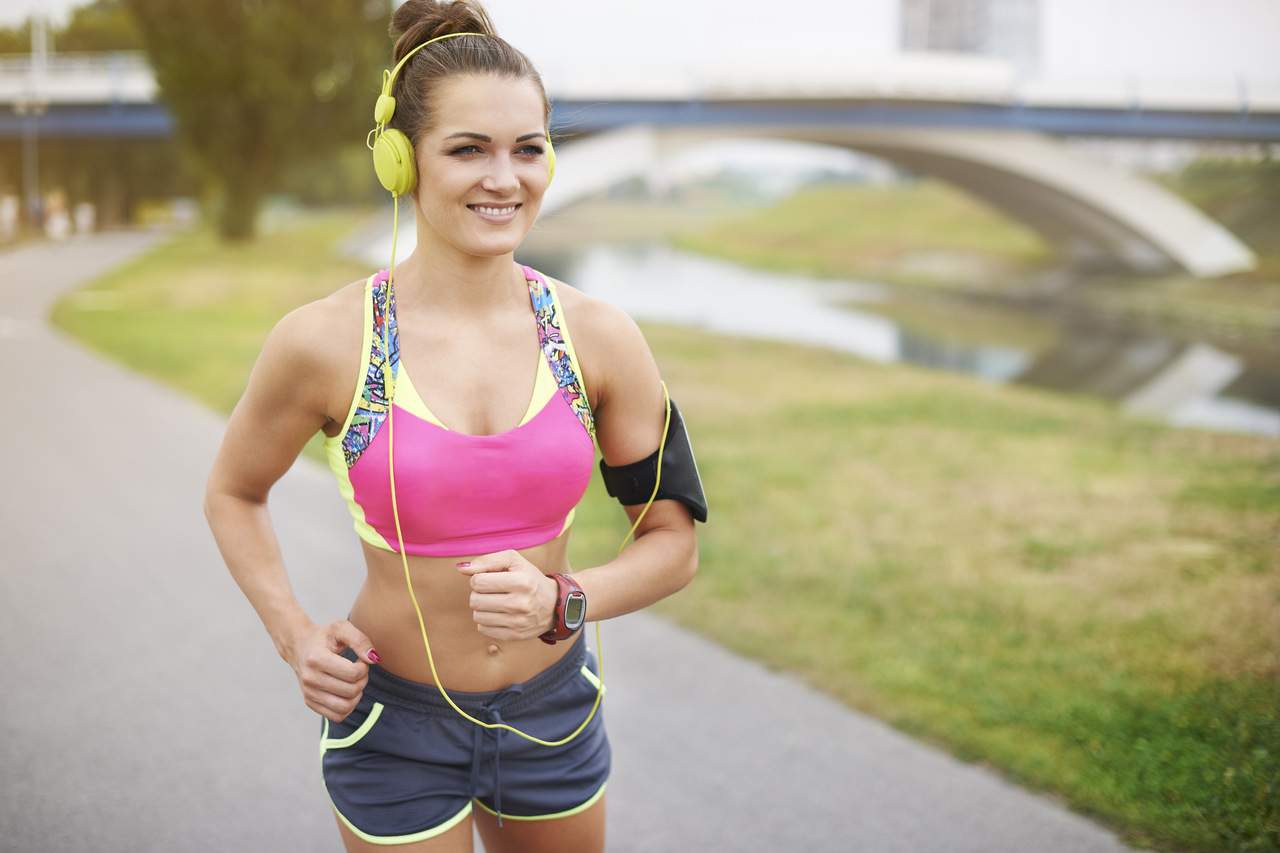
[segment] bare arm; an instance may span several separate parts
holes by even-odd
[[[325,363],[313,342],[320,339],[316,303],[298,308],[283,317],[270,332],[250,375],[245,392],[233,410],[207,482],[203,508],[219,550],[234,579],[257,612],[282,658],[291,662],[295,637],[313,625],[293,595],[267,508],[268,493],[274,483],[288,471],[308,439],[329,420],[324,410]]]
[[[593,363],[606,366],[597,382],[599,398],[594,412],[599,446],[607,464],[622,465],[647,457],[658,447],[665,419],[664,399],[659,369],[638,325],[624,311],[607,303],[596,303],[587,324],[579,323],[576,328],[589,328]],[[614,560],[573,574],[588,595],[590,617],[595,622],[638,610],[680,590],[693,579],[699,562],[694,521],[687,507],[675,499],[655,500],[635,531],[634,538]],[[622,507],[633,525],[644,505]]]
[[[345,720],[359,700],[368,679],[368,661],[377,662],[370,640],[346,619],[316,625],[308,617],[293,595],[267,508],[268,491],[290,468],[308,439],[330,419],[325,412],[325,392],[336,379],[343,335],[328,318],[332,303],[323,301],[306,304],[283,317],[269,333],[243,394],[232,413],[206,485],[204,511],[220,551],[234,579],[257,612],[281,656],[295,672],[306,706],[332,721]],[[349,661],[338,653],[349,647],[357,653],[358,661]]]

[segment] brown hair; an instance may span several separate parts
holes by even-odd
[[[447,3],[434,0],[408,0],[394,11],[389,33],[396,38],[392,60],[397,63],[415,47],[433,38],[451,33],[479,32],[486,37],[468,36],[446,39],[416,52],[398,74],[392,92],[396,100],[395,112],[388,126],[402,130],[415,145],[423,132],[433,127],[434,117],[429,93],[442,81],[456,74],[490,74],[515,79],[530,79],[543,97],[544,123],[549,128],[550,105],[540,76],[526,56],[497,35],[490,18],[477,0],[456,0]]]

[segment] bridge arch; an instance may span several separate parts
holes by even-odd
[[[1228,230],[1173,193],[1146,179],[1087,160],[1049,137],[1026,131],[919,129],[720,127],[691,129],[633,126],[606,131],[561,145],[566,166],[544,208],[551,209],[635,175],[646,175],[653,183],[663,184],[660,163],[687,149],[719,139],[752,137],[823,143],[857,150],[952,184],[1005,212],[1009,217],[1036,230],[1079,267],[1119,268],[1141,273],[1181,271],[1203,278],[1255,268],[1254,253]],[[576,160],[583,168],[569,168]]]

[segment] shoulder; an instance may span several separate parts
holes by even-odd
[[[616,305],[565,286],[557,288],[562,304],[571,326],[571,334],[583,374],[595,420],[597,443],[606,462],[611,465],[624,464],[644,458],[659,444],[662,430],[664,397],[660,369],[641,330],[632,317]]]
[[[346,342],[353,338],[358,346],[362,338],[364,278],[344,285],[326,296],[297,306],[281,317],[270,332],[268,338],[297,356],[318,363],[327,359]]]
[[[606,401],[610,389],[618,386],[628,368],[652,364],[653,358],[648,345],[636,321],[619,306],[592,296],[558,279],[551,279],[555,285],[589,394],[591,407],[595,410]]]
[[[261,357],[277,369],[292,377],[305,376],[316,381],[301,383],[290,381],[296,391],[305,394],[332,419],[336,411],[345,414],[350,398],[350,381],[356,362],[362,360],[364,278],[342,286],[328,295],[295,307],[280,318],[269,332],[263,346]]]

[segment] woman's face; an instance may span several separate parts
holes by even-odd
[[[468,75],[449,78],[433,93],[435,127],[421,136],[415,147],[418,175],[417,206],[434,236],[471,255],[495,256],[513,252],[534,224],[548,181],[543,99],[532,81],[488,75]],[[476,207],[504,209],[501,215],[480,211]]]

